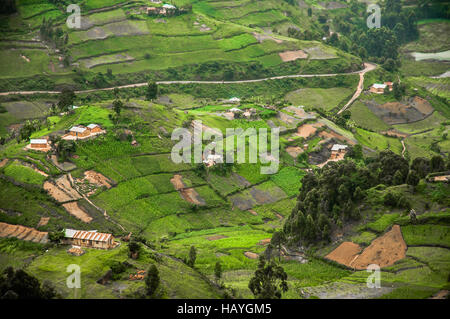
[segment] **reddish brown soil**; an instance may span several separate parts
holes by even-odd
[[[279,55],[283,62],[293,61],[299,59],[305,59],[309,56],[303,51],[301,50],[297,50],[295,51],[287,51],[279,53]]]
[[[259,255],[255,253],[251,252],[245,252],[244,254],[247,258],[252,259],[258,259],[259,257]]]
[[[111,184],[112,184],[110,180],[101,174],[97,172],[90,170],[89,171],[85,171],[84,174],[85,178],[91,183],[100,186],[106,186],[108,189],[111,188]]]
[[[47,225],[50,219],[50,217],[41,217],[39,222],[37,226],[35,227],[37,228]]]
[[[397,261],[405,258],[407,246],[403,239],[400,227],[399,225],[394,225],[390,231],[372,241],[372,242],[363,252],[359,254],[361,248],[357,244],[350,242],[344,242],[332,252],[325,257],[329,259],[350,267],[361,270],[366,269],[369,265],[374,264],[378,265],[380,268],[392,265]]]
[[[297,146],[290,146],[285,148],[286,151],[291,157],[296,158],[297,158],[299,154],[303,153],[303,149]]]
[[[228,236],[222,235],[215,235],[213,236],[207,237],[206,239],[210,241],[213,241],[225,238],[228,238]]]
[[[182,176],[176,173],[170,181],[173,185],[176,190],[178,190],[182,189],[186,187],[183,181],[182,180]]]
[[[343,242],[343,243],[325,257],[326,258],[348,266],[359,254],[361,250],[361,248],[358,244],[351,242]]]
[[[27,241],[30,241],[38,243],[48,243],[48,232],[43,232],[37,231],[36,229],[23,226],[19,225],[13,225],[5,223],[0,222],[0,237],[13,237]]]
[[[86,223],[88,223],[92,221],[92,217],[90,216],[84,211],[79,207],[77,202],[72,202],[64,204],[63,203],[63,207],[72,215]]]

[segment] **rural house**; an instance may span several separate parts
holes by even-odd
[[[370,88],[369,90],[371,93],[382,94],[384,93],[386,88],[390,91],[394,90],[393,89],[393,83],[391,82],[384,82],[383,84],[377,83],[373,84]]]
[[[90,124],[86,127],[89,129],[91,134],[94,133],[100,133],[102,131],[101,127],[97,124]]]
[[[49,147],[48,139],[44,138],[40,138],[42,139],[30,139],[30,148],[37,149],[44,149]]]
[[[66,244],[69,244],[82,247],[94,248],[103,249],[110,249],[115,247],[115,243],[114,238],[111,234],[104,233],[100,233],[96,231],[84,231],[80,230],[66,229],[65,232],[65,239],[62,241]]]
[[[346,152],[346,150],[348,146],[346,145],[338,144],[334,144],[331,149],[331,153],[330,160],[342,160]]]
[[[70,135],[78,137],[86,137],[90,135],[90,131],[88,128],[81,126],[75,126],[71,128],[70,127],[69,134]]]

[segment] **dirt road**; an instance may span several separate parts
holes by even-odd
[[[376,65],[368,63],[364,63],[365,68],[362,71],[358,72],[360,76],[360,78],[358,86],[356,91],[352,97],[347,103],[341,110],[339,110],[337,114],[339,114],[346,110],[360,95],[362,93],[364,85],[364,74],[367,72],[374,70],[376,67]]]
[[[348,107],[351,102],[358,97],[362,90],[362,86],[364,78],[363,75],[368,72],[376,68],[376,65],[368,63],[364,63],[365,68],[359,71],[343,73],[321,74],[299,74],[269,77],[259,79],[230,81],[198,81],[190,80],[182,81],[184,80],[172,81],[157,81],[156,83],[161,85],[182,84],[228,84],[251,83],[261,82],[271,80],[276,80],[290,78],[300,78],[323,77],[332,77],[342,75],[360,74],[360,80],[357,91],[352,99],[338,114]],[[106,88],[75,91],[75,93],[89,93],[99,91],[104,91],[113,90],[116,88],[120,89],[146,86],[149,83],[145,82],[143,83],[138,83]],[[13,95],[21,95],[44,94],[59,94],[59,91],[14,91],[10,92],[0,92],[0,96]]]

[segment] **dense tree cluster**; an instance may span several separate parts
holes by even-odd
[[[282,237],[279,233],[276,237],[285,238],[293,242],[301,242],[307,245],[322,240],[329,240],[331,229],[342,226],[347,220],[356,220],[360,218],[358,203],[363,200],[368,189],[381,184],[387,186],[405,184],[415,187],[423,177],[432,172],[444,171],[446,167],[444,159],[437,155],[430,160],[423,158],[417,158],[412,162],[411,167],[403,157],[388,150],[379,153],[377,157],[372,159],[365,159],[365,165],[347,158],[361,158],[361,150],[355,146],[352,151],[352,156],[348,156],[344,161],[330,163],[314,173],[310,173],[303,178],[296,205],[284,224]],[[409,204],[403,195],[388,192],[384,198],[384,204],[392,207],[409,208]]]
[[[1,1],[0,2],[0,14],[11,14],[16,12],[17,10],[15,0],[3,0]]]
[[[258,268],[255,272],[254,276],[251,278],[248,286],[257,300],[258,299],[281,299],[282,294],[288,291],[287,279],[287,275],[283,268],[277,264],[276,264],[274,260],[267,261],[262,255],[259,260]]]
[[[0,299],[53,299],[58,297],[58,294],[48,281],[41,284],[38,279],[28,274],[24,271],[20,269],[15,271],[12,267],[7,267],[0,275]]]

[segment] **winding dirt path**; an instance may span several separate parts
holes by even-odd
[[[182,84],[229,84],[250,83],[254,83],[272,80],[277,80],[289,78],[301,78],[324,77],[332,77],[340,75],[345,75],[360,74],[360,81],[356,92],[352,99],[337,113],[339,114],[344,110],[359,96],[362,91],[364,78],[364,74],[375,69],[376,65],[368,63],[364,63],[365,68],[363,70],[351,72],[343,73],[319,74],[299,74],[279,76],[269,77],[257,79],[249,80],[223,81],[202,81],[188,80],[166,81],[157,81],[156,83],[161,85]],[[83,93],[89,93],[99,91],[108,91],[117,88],[119,89],[141,87],[146,86],[148,82],[131,84],[106,88],[82,90],[75,91],[76,94]],[[61,91],[12,91],[10,92],[0,92],[0,96],[15,95],[49,94],[59,94]]]
[[[363,87],[364,81],[364,74],[367,72],[374,70],[377,66],[374,64],[368,63],[364,63],[365,68],[362,71],[358,72],[360,76],[360,78],[356,91],[350,100],[345,105],[341,110],[339,110],[337,114],[339,114],[346,110],[360,95],[362,93],[364,86]]]

